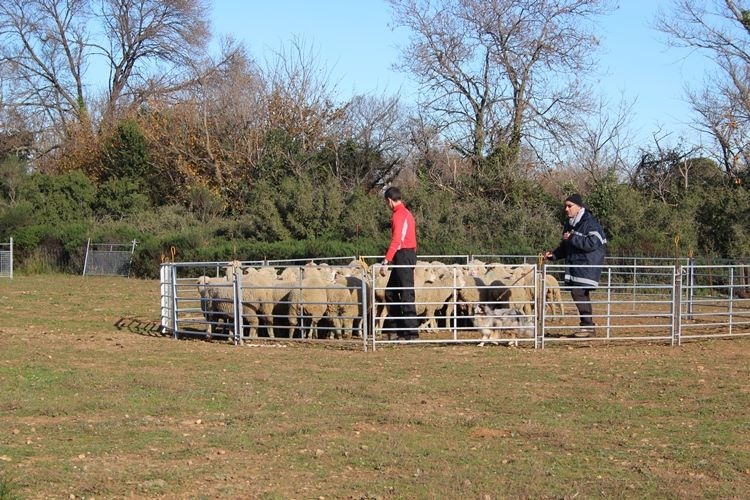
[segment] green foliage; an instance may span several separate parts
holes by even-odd
[[[740,257],[746,255],[750,237],[750,197],[746,189],[738,187],[721,193],[715,193],[708,199],[704,199],[702,207],[696,213],[699,237],[697,241],[698,249],[702,254],[726,257]]]
[[[14,155],[7,157],[0,162],[0,201],[5,201],[11,204],[15,204],[18,189],[27,176],[26,171],[27,166],[25,161]]]
[[[161,234],[167,231],[171,232],[180,231],[196,227],[201,225],[192,213],[185,207],[181,205],[163,205],[151,210],[133,215],[122,221],[133,226],[139,233],[152,235]]]
[[[132,275],[156,278],[161,260],[174,254],[178,261],[276,260],[383,254],[390,237],[390,213],[378,192],[368,192],[362,187],[346,189],[352,182],[334,174],[323,154],[310,154],[306,159],[307,174],[289,175],[290,166],[277,165],[274,173],[247,185],[243,201],[244,210],[228,218],[228,199],[199,183],[181,195],[187,205],[152,205],[142,183],[117,162],[134,157],[146,168],[147,157],[138,155],[137,131],[122,123],[119,139],[130,145],[131,157],[124,152],[110,155],[109,171],[125,175],[104,180],[97,188],[78,170],[60,175],[26,174],[21,162],[4,163],[4,169],[17,177],[5,179],[0,204],[0,239],[15,238],[17,265],[29,272],[64,271],[80,272],[85,241],[121,243],[138,240]],[[641,184],[622,182],[613,170],[593,184],[587,193],[571,183],[561,186],[565,192],[582,191],[583,196],[608,233],[610,255],[684,255],[743,256],[750,243],[750,196],[741,178],[731,184],[716,163],[702,158],[650,163],[641,171]],[[484,161],[482,172],[459,176],[452,185],[435,184],[427,171],[422,171],[415,182],[403,186],[405,201],[417,218],[419,255],[478,254],[534,254],[557,245],[563,216],[559,200],[534,180],[519,174],[495,156]],[[300,161],[304,158],[292,140],[282,135],[275,136],[277,160]],[[659,183],[662,173],[670,178],[670,184]],[[16,188],[13,201],[8,186],[11,181]]]
[[[308,175],[295,178],[290,177],[284,178],[278,186],[265,180],[257,183],[251,191],[247,205],[254,208],[244,219],[248,226],[245,232],[257,240],[266,241],[276,241],[288,239],[340,238],[342,233],[341,220],[345,205],[342,191],[339,185],[333,177],[325,176],[314,179]]]
[[[381,195],[369,195],[361,188],[356,188],[346,201],[344,210],[341,216],[341,228],[342,236],[345,241],[358,242],[365,240],[379,240],[388,238],[390,225],[390,214]]]
[[[246,231],[250,237],[257,241],[278,241],[291,238],[291,232],[285,225],[283,216],[278,207],[275,199],[277,191],[275,187],[268,181],[261,181],[256,184],[250,192],[248,206],[253,208],[244,218],[247,227]]]
[[[617,190],[620,185],[617,179],[616,172],[611,168],[604,177],[594,184],[593,188],[586,198],[586,204],[592,211],[600,222],[604,225],[612,215],[618,212],[618,194]]]
[[[284,178],[280,184],[275,203],[285,222],[285,226],[289,229],[292,238],[301,239],[313,237],[320,232],[321,221],[319,212],[321,205],[317,190],[313,186],[312,180],[305,176],[297,179],[290,177]]]
[[[30,204],[32,208],[32,213],[35,223],[52,223],[76,221],[81,221],[89,218],[93,214],[92,205],[95,199],[95,186],[81,171],[73,171],[68,173],[57,175],[47,175],[39,173],[32,174],[19,188],[19,200]]]
[[[124,244],[139,239],[143,235],[135,229],[132,225],[122,221],[108,221],[110,222],[93,225],[89,230],[89,237],[93,242],[100,243]]]
[[[100,185],[97,190],[95,198],[92,204],[93,211],[96,216],[102,218],[107,218],[120,219],[143,212],[151,208],[149,197],[143,190],[142,184],[129,177],[123,178],[111,178]]]
[[[22,498],[18,493],[19,488],[17,482],[7,479],[4,475],[0,477],[0,500],[19,500]]]
[[[559,232],[559,223],[555,216],[559,211],[559,202],[543,192],[538,186],[528,180],[510,177],[502,177],[508,184],[487,187],[486,180],[464,179],[462,195],[451,191],[439,190],[427,183],[423,183],[417,197],[419,208],[418,226],[422,253],[515,254],[539,252],[555,243]],[[497,196],[509,189],[503,197]]]
[[[103,180],[120,179],[128,178],[134,180],[147,179],[151,172],[149,156],[149,147],[148,142],[142,132],[139,123],[133,119],[127,119],[120,122],[111,137],[105,142],[102,153]]]
[[[588,198],[591,202],[589,206],[604,228],[608,241],[608,254],[613,255],[633,255],[640,243],[635,237],[640,225],[647,225],[649,209],[648,204],[644,197],[624,184],[616,184],[594,192]]]
[[[131,275],[138,277],[157,278],[159,275],[159,268],[163,257],[170,255],[169,248],[163,248],[158,240],[152,237],[144,236],[139,242],[134,253],[131,265]],[[175,260],[182,260],[181,258]]]
[[[6,241],[21,229],[33,222],[33,208],[31,204],[27,202],[23,202],[13,205],[0,206],[0,240]]]
[[[14,250],[17,254],[16,260],[25,272],[47,272],[53,270],[59,270],[67,272],[79,273],[82,269],[89,226],[86,222],[68,222],[55,224],[49,223],[23,227],[14,234]]]
[[[266,135],[264,143],[264,154],[258,167],[258,171],[260,179],[271,180],[277,182],[292,174],[290,167],[291,162],[300,159],[301,153],[299,143],[284,130],[280,128],[276,128],[269,131]]]
[[[449,254],[464,252],[469,245],[468,237],[471,230],[470,214],[466,210],[466,205],[453,192],[444,192],[431,185],[425,183],[421,183],[413,193],[404,193],[405,202],[412,212],[416,220],[418,241],[418,253],[424,255],[432,255],[444,253]],[[384,245],[387,245],[390,238],[390,214],[389,212],[384,229]],[[383,211],[387,212],[387,207],[382,207]]]
[[[220,196],[204,185],[190,186],[187,193],[188,205],[189,210],[202,222],[214,221],[224,210],[224,202]]]
[[[306,175],[298,178],[287,177],[281,183],[275,200],[275,204],[293,238],[302,239],[312,239],[322,237],[340,236],[340,221],[344,205],[341,190],[332,177],[327,176],[313,180],[310,176]]]
[[[745,9],[740,9],[741,15],[741,23],[744,29],[749,33],[750,33],[750,11]]]

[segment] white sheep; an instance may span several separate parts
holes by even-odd
[[[232,283],[223,277],[213,278],[205,275],[197,278],[196,283],[200,299],[200,307],[207,325],[206,330],[208,339],[214,332],[214,327],[220,321],[227,323],[226,319],[216,307],[213,301],[214,294],[212,290],[216,284],[220,284],[227,285]]]
[[[318,279],[326,283],[333,283],[335,280],[335,271],[332,267],[325,263],[317,264],[313,261],[310,261],[303,267],[301,273],[303,279],[311,278],[312,279]]]
[[[322,280],[317,276],[305,277],[301,282],[299,287],[290,290],[289,295],[289,308],[288,315],[290,326],[298,326],[301,317],[306,316],[310,316],[310,325],[306,332],[304,328],[301,332],[302,338],[318,338],[318,324],[325,314],[328,307],[328,299],[326,289],[330,283]]]
[[[326,287],[327,299],[328,303],[326,313],[333,324],[333,331],[327,336],[330,338],[344,338],[354,336],[355,319],[362,317],[362,287],[363,281],[359,278],[353,276],[339,277],[335,283],[331,284]]]
[[[213,327],[223,320],[226,329],[230,325],[234,330],[234,291],[233,282],[225,277],[210,278],[212,277],[202,276],[197,279],[198,292],[201,297],[201,307],[207,322],[207,335],[209,339],[214,332]],[[249,330],[249,336],[254,336],[258,323],[256,312],[243,306],[242,311],[244,324]]]
[[[381,276],[380,272],[381,264],[377,264],[372,267],[374,278],[374,301],[375,307],[373,312],[378,321],[377,331],[382,331],[387,314],[386,300],[385,296],[386,288],[390,275],[390,268],[386,267],[386,276]]]
[[[545,274],[544,281],[545,279],[545,302],[549,305],[551,314],[555,314],[556,308],[559,308],[559,312],[560,316],[564,315],[564,308],[562,300],[562,296],[560,286],[558,280],[553,276],[549,274]]]
[[[532,315],[534,311],[535,285],[534,278],[535,280],[534,266],[520,266],[513,269],[510,276],[501,271],[496,271],[494,275],[505,276],[486,283],[488,283],[485,300],[484,302],[488,304],[497,304],[506,303],[508,308],[515,308],[521,310],[527,315]]]
[[[250,317],[254,315],[258,320],[262,319],[269,337],[275,337],[274,328],[274,307],[278,301],[277,280],[275,274],[271,275],[266,271],[261,271],[255,270],[255,272],[251,272],[242,277],[242,294],[243,316]]]
[[[290,266],[283,269],[279,274],[278,279],[287,282],[297,282],[299,279],[301,273],[299,268]]]
[[[466,270],[462,270],[462,277],[463,285],[459,288],[458,293],[459,310],[462,316],[470,316],[473,310],[475,305],[480,304],[487,301],[487,294],[486,285],[482,277],[475,274],[476,270],[474,268]]]
[[[484,272],[483,281],[486,283],[492,283],[493,281],[500,280],[505,281],[511,278],[513,274],[514,268],[510,266],[502,264],[494,264],[489,266],[485,273]]]
[[[415,306],[417,316],[425,315],[425,320],[420,327],[426,330],[436,330],[438,327],[436,319],[445,307],[445,311],[446,324],[448,323],[448,319],[453,316],[454,308],[454,292],[464,286],[463,276],[459,274],[456,278],[455,283],[453,275],[449,273],[433,281],[424,282],[415,289]]]

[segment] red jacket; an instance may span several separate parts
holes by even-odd
[[[404,204],[400,203],[393,208],[392,217],[392,237],[391,242],[385,255],[385,259],[389,262],[392,262],[397,251],[403,248],[416,250],[417,245],[416,234],[416,227],[414,217]]]

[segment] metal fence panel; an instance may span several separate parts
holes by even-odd
[[[683,316],[681,339],[715,338],[750,335],[750,291],[745,280],[744,264],[736,265],[694,265],[690,271],[692,280],[688,289],[684,291],[681,299]]]
[[[89,275],[112,276],[129,276],[130,269],[132,262],[132,257],[137,243],[135,239],[130,244],[93,244],[88,239],[82,275]]]
[[[419,341],[395,339],[398,328],[386,321],[384,293],[387,281],[379,275],[378,264],[348,281],[339,281],[337,285],[312,283],[302,279],[302,273],[311,271],[309,266],[260,266],[256,263],[241,263],[241,267],[265,270],[275,277],[290,271],[301,274],[294,283],[273,281],[265,285],[241,273],[226,273],[227,262],[163,264],[162,274],[162,327],[180,335],[210,336],[240,342],[260,337],[270,340],[316,340],[361,342],[366,351],[387,344],[417,343],[522,344],[544,347],[546,343],[583,342],[661,342],[679,345],[683,340],[750,335],[750,293],[740,271],[742,265],[696,266],[692,262],[637,264],[628,261],[604,265],[600,286],[591,293],[596,335],[592,338],[578,338],[579,320],[577,308],[563,279],[566,264],[528,265],[486,264],[480,269],[464,264],[442,264],[437,261],[416,265],[416,305],[421,321]],[[214,297],[202,297],[199,280],[211,275]],[[518,309],[512,319],[488,321],[487,317],[501,310]],[[352,272],[350,266],[327,265],[326,272]],[[208,312],[206,306],[210,303],[217,308]]]
[[[9,242],[0,244],[0,278],[13,278],[13,240],[14,239],[10,238]]]
[[[171,268],[174,282],[174,317],[172,329],[176,336],[195,336],[232,340],[238,343],[253,339],[264,338],[270,341],[281,340],[358,340],[365,336],[367,326],[363,318],[367,309],[366,280],[352,275],[352,266],[278,266],[234,261],[205,263],[164,263],[162,269]],[[336,284],[304,279],[305,273],[310,274],[314,271],[323,270],[331,277],[338,271]],[[162,271],[163,280],[168,275]]]

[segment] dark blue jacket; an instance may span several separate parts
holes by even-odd
[[[555,259],[565,258],[566,264],[571,265],[585,265],[590,267],[570,267],[566,268],[565,281],[568,286],[578,286],[590,288],[596,288],[600,279],[606,251],[606,236],[602,227],[587,208],[581,218],[575,226],[571,226],[569,220],[565,222],[563,232],[573,231],[568,240],[562,240],[557,248],[553,252]]]

